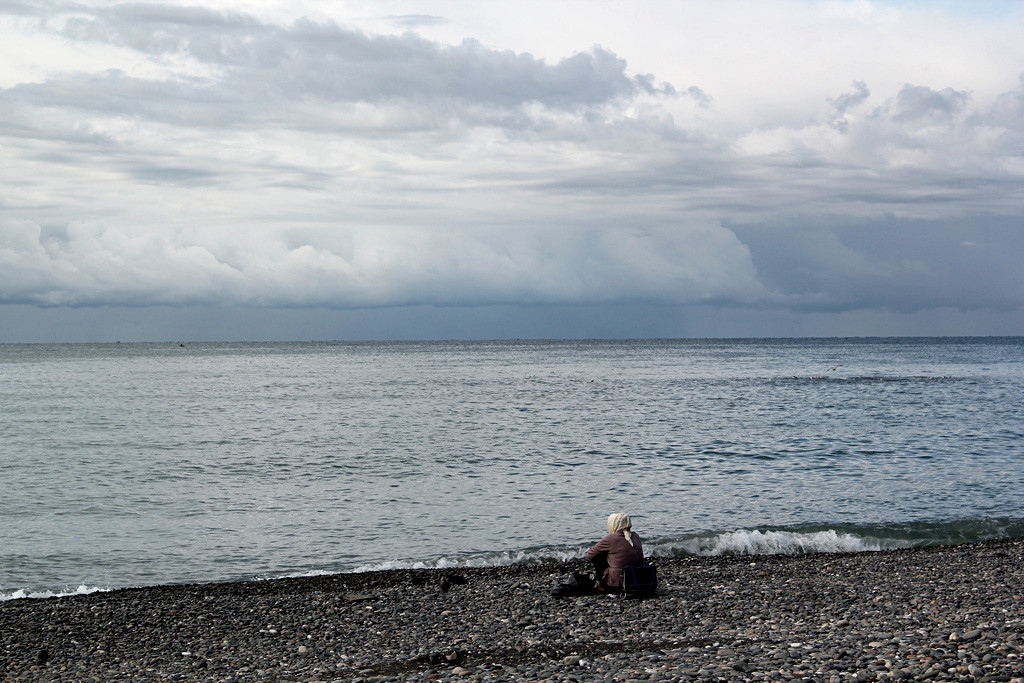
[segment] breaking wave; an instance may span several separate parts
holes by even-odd
[[[813,532],[740,530],[708,536],[700,536],[678,541],[669,541],[653,544],[649,552],[652,556],[698,555],[703,556],[739,555],[758,555],[861,552],[876,551],[886,548],[909,547],[909,543],[894,541],[886,543],[878,539],[870,539],[832,529]]]
[[[14,599],[64,597],[76,595],[84,595],[99,592],[106,592],[111,589],[87,586],[83,584],[74,589],[70,589],[65,591],[52,591],[48,590],[40,591],[31,591],[23,589],[16,590],[8,593],[0,591],[0,602]]]

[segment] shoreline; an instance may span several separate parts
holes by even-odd
[[[142,587],[60,597],[19,599],[0,602],[0,680],[111,680],[308,681],[403,680],[810,680],[827,683],[885,680],[984,681],[1024,683],[1024,539],[1007,539],[967,544],[841,554],[658,558],[660,596],[642,601],[596,595],[555,599],[550,591],[571,572],[587,568],[585,561],[549,562],[462,569],[401,569],[241,582]],[[455,573],[468,581],[442,591],[441,578]]]

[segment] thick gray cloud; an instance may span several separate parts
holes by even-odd
[[[755,277],[747,250],[731,232],[715,226],[688,229],[687,233],[633,229],[556,230],[540,229],[490,237],[408,230],[377,230],[370,234],[345,233],[313,246],[306,241],[248,244],[242,239],[220,244],[183,244],[159,235],[115,230],[84,222],[48,229],[25,221],[0,223],[0,265],[7,276],[0,286],[0,297],[7,302],[52,305],[247,303],[279,306],[288,304],[357,307],[403,305],[545,304],[572,301],[584,303],[653,300],[683,303],[757,300],[764,294]]]
[[[923,119],[930,119],[947,120],[960,114],[964,109],[969,99],[969,94],[965,92],[960,92],[947,88],[937,92],[926,86],[906,85],[899,93],[896,100],[895,112],[891,119],[898,123]]]
[[[217,76],[207,81],[182,83],[165,97],[183,98],[190,89],[192,104],[220,107],[241,100],[252,104],[262,100],[281,106],[304,99],[327,102],[452,101],[469,104],[511,108],[535,102],[548,107],[572,109],[634,96],[638,93],[672,92],[671,86],[656,86],[651,77],[627,75],[625,60],[598,46],[550,65],[525,53],[491,50],[469,39],[456,46],[441,46],[410,33],[394,36],[371,36],[336,25],[303,20],[286,27],[264,25],[244,16],[227,15],[198,8],[179,8],[154,5],[117,6],[87,18],[69,17],[58,30],[71,40],[101,42],[126,47],[157,57],[183,56],[220,70]],[[142,104],[160,96],[159,92],[130,93],[131,99]],[[54,86],[58,98],[69,86],[65,83]],[[89,84],[89,88],[102,88],[102,81]],[[71,92],[75,102],[89,103]],[[128,88],[142,88],[142,84],[128,84]],[[101,94],[101,104],[109,99]]]
[[[790,320],[793,331],[811,332],[796,321],[832,316],[904,316],[915,334],[940,311],[1024,318],[1024,285],[1017,271],[1024,252],[1024,81],[987,98],[960,84],[905,82],[888,91],[865,79],[846,80],[808,105],[744,121],[723,110],[717,83],[666,83],[662,74],[633,73],[626,54],[586,43],[570,56],[550,60],[469,40],[447,45],[411,32],[376,36],[327,19],[275,21],[248,14],[168,3],[54,5],[25,2],[0,6],[10,31],[73,50],[56,68],[7,71],[0,97],[0,302],[21,311],[54,307],[178,307],[414,311],[421,325],[423,311],[516,310],[544,318],[540,310],[615,310],[620,321],[626,306],[662,323],[681,310],[676,327],[651,325],[655,333],[699,333],[694,318],[724,321],[704,329],[736,333],[745,315],[762,331],[770,319]],[[434,15],[393,15],[384,21],[411,27],[437,26],[448,20]]]

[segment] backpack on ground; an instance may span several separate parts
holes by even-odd
[[[657,574],[656,567],[650,563],[643,565],[628,565],[622,569],[621,582],[622,592],[625,597],[638,598],[649,597],[655,595],[657,588]]]

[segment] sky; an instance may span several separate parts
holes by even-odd
[[[0,0],[0,342],[948,335],[1024,335],[1024,2],[751,0],[613,2],[562,0],[499,2],[234,0],[133,2]]]

